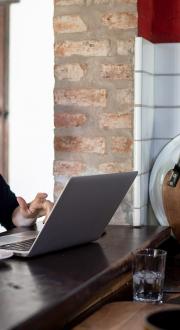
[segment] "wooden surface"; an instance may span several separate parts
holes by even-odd
[[[176,305],[168,304],[159,305],[144,303],[131,302],[127,301],[122,301],[124,302],[119,302],[108,304],[103,307],[97,312],[80,324],[73,328],[73,330],[144,330],[144,321],[146,316],[152,312],[164,309],[173,309],[175,308],[180,310],[180,306]]]
[[[164,289],[163,304],[138,303],[132,301],[132,280],[128,289],[131,293],[130,296],[127,291],[124,301],[117,301],[122,299],[120,297],[116,297],[116,302],[108,304],[101,308],[83,321],[77,325],[70,328],[73,330],[130,330],[145,330],[144,325],[146,316],[153,312],[161,310],[172,309],[178,309],[180,315],[180,246],[175,239],[171,238],[165,242],[159,247],[164,249],[168,252],[166,266],[166,272]],[[176,328],[180,328],[177,324],[176,323]]]
[[[104,298],[109,296],[126,283],[128,274],[131,267],[131,252],[137,248],[151,246],[157,246],[169,237],[170,233],[170,229],[166,227],[149,227],[134,228],[126,226],[108,226],[107,233],[96,242],[31,259],[12,258],[0,263],[0,295],[1,299],[0,310],[0,330],[15,329],[49,329],[61,329],[70,321],[81,312]]]

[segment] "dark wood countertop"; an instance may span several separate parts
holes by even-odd
[[[131,252],[138,248],[145,247],[156,247],[170,236],[170,227],[154,227],[150,226],[135,228],[128,226],[108,226],[106,233],[96,242],[31,259],[12,258],[0,263],[0,295],[1,299],[0,312],[0,326],[1,330],[18,329],[49,329],[61,329],[69,322],[84,310],[119,290],[123,284],[125,284],[128,278],[124,274],[130,274],[131,262]]]
[[[160,304],[155,304],[141,303],[126,301],[116,302],[108,304],[103,307],[80,324],[74,327],[73,330],[145,330],[145,320],[146,316],[153,312],[157,312],[157,311],[161,310],[178,309],[180,313],[180,306],[171,304],[164,304],[163,306]],[[172,321],[172,330],[173,328],[173,319]]]

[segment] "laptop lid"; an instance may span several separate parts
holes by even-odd
[[[87,176],[73,177],[70,179],[66,187],[54,206],[44,227],[38,236],[29,252],[28,256],[33,256],[85,243],[98,239],[111,219],[135,178],[138,172],[125,172],[127,173],[104,174]]]

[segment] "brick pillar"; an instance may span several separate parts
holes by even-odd
[[[132,158],[133,140],[133,85],[134,41],[137,25],[137,15],[136,0],[55,0],[54,21],[55,45],[55,84],[54,93],[55,155],[54,167],[55,185],[55,198],[60,193],[70,176],[77,175],[118,172],[131,170],[133,162]],[[114,221],[118,223],[126,223],[130,221],[131,204],[132,200],[131,193],[128,193],[119,215]]]

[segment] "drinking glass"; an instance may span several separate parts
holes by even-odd
[[[135,301],[144,302],[158,303],[162,302],[163,296],[163,290],[165,274],[165,270],[166,258],[167,252],[163,250],[157,249],[152,249],[148,248],[134,252],[133,265],[133,298]]]

